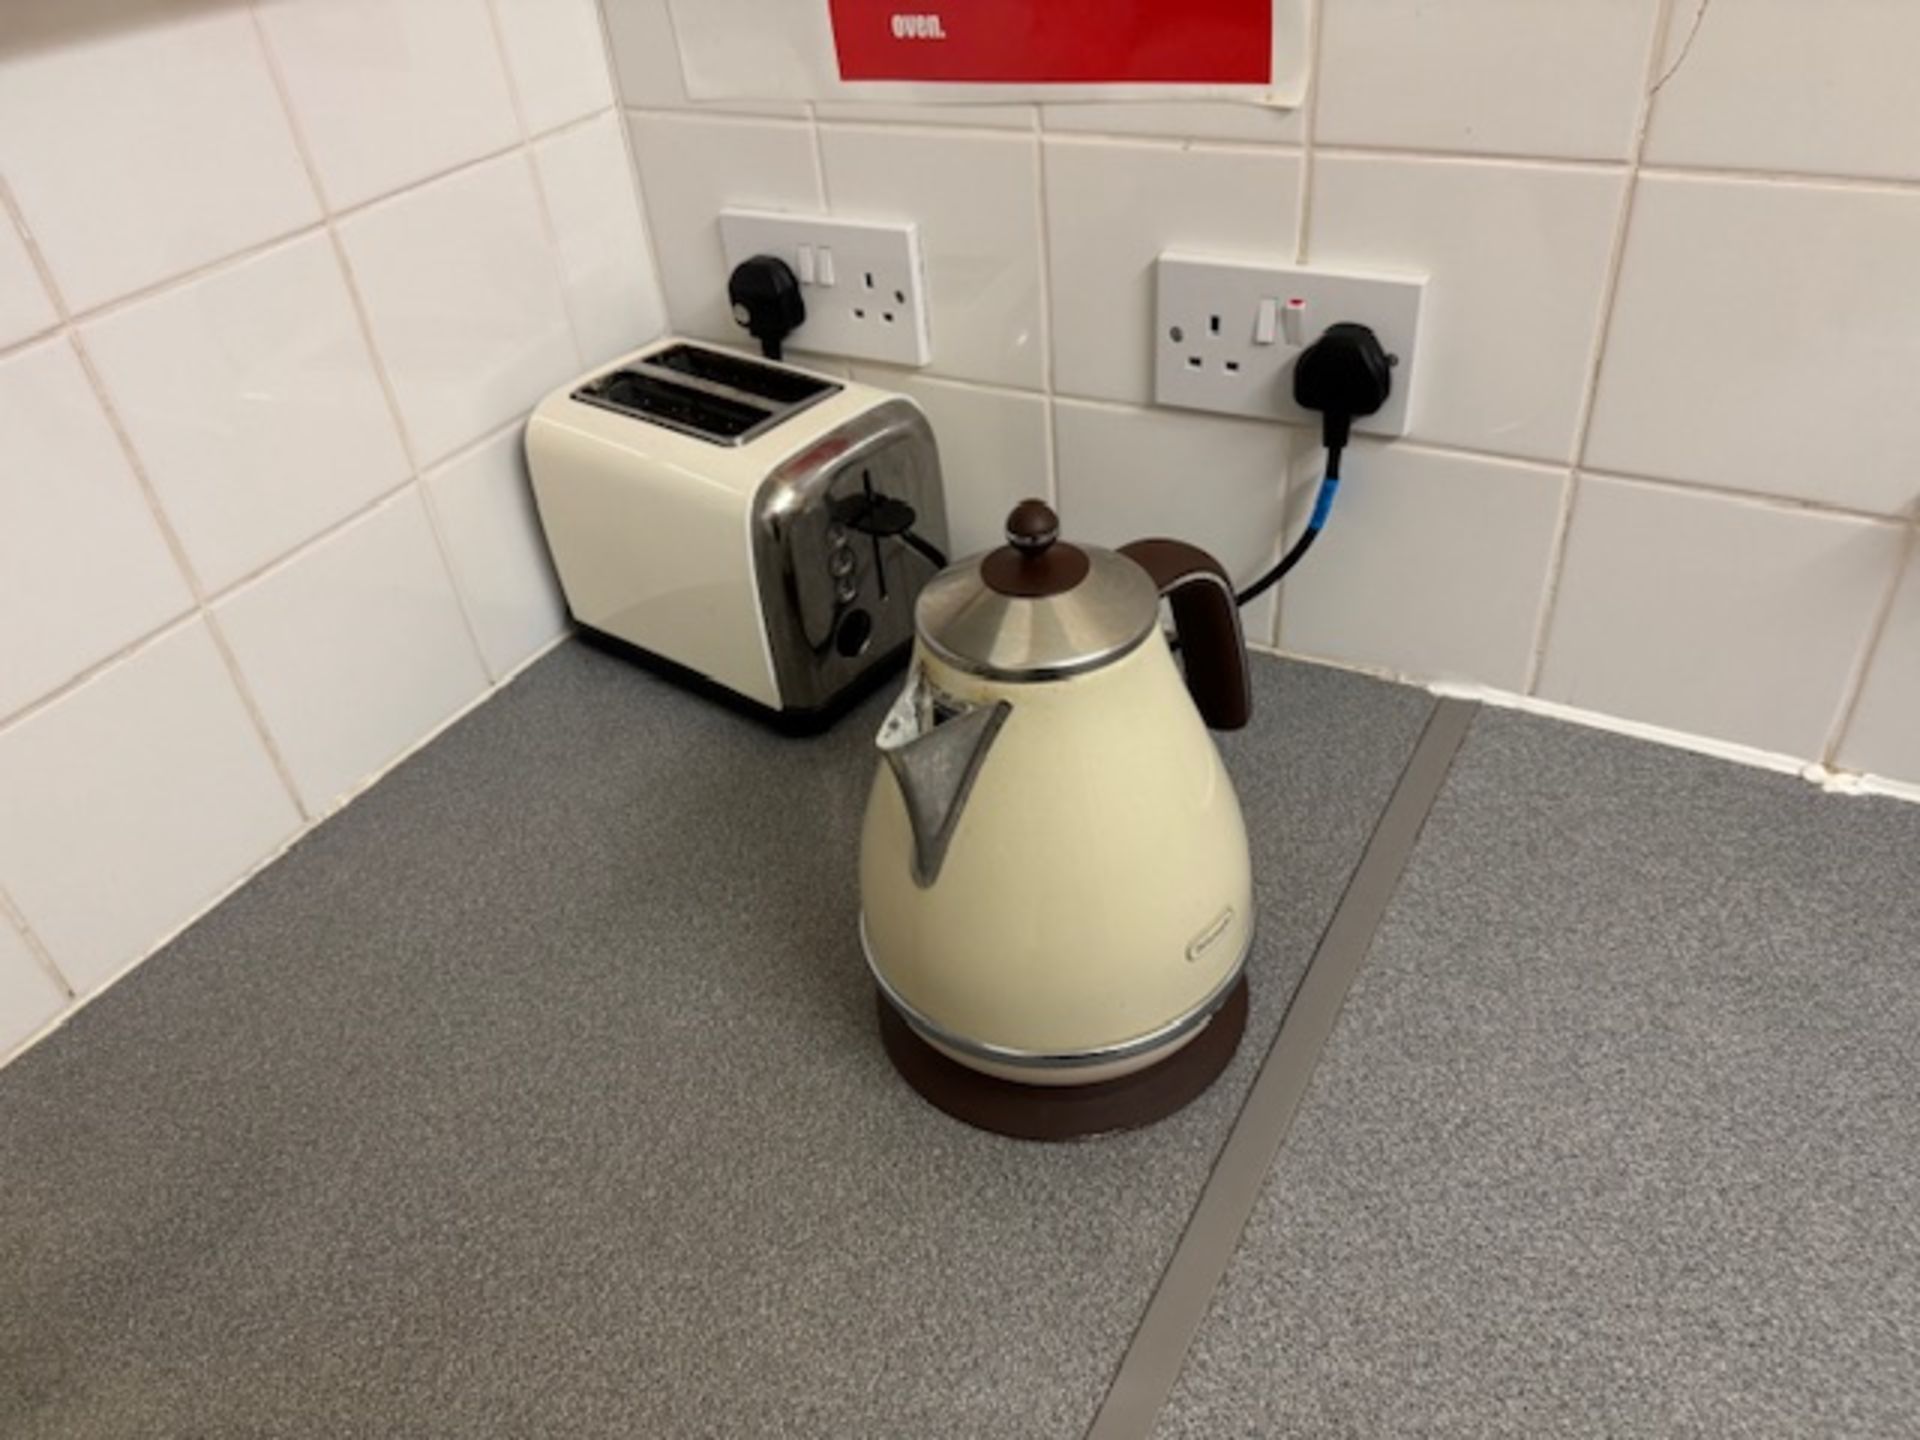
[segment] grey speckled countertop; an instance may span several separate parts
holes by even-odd
[[[1235,1065],[1199,1103],[1147,1133],[1059,1148],[974,1133],[927,1107],[895,1079],[879,1050],[855,928],[854,856],[881,696],[820,740],[786,740],[606,655],[566,646],[402,768],[0,1077],[0,1435],[26,1436],[1077,1436],[1084,1428],[1172,1249],[1282,1010],[1429,709],[1427,696],[1332,671],[1259,660],[1256,723],[1225,741],[1254,835],[1261,921],[1249,1032]]]
[[[980,1135],[926,1107],[881,1057],[855,931],[854,855],[881,696],[821,740],[787,741],[596,651],[564,647],[431,746],[0,1077],[0,1436],[1081,1437],[1103,1398],[1298,982],[1431,707],[1424,694],[1307,666],[1258,660],[1255,725],[1223,741],[1249,819],[1261,913],[1249,1033],[1233,1066],[1199,1103],[1147,1132],[1054,1148]],[[1512,714],[1480,713],[1452,765],[1163,1409],[1129,1419],[1138,1435],[1914,1435],[1920,1424],[1920,807],[1826,796],[1801,782]]]

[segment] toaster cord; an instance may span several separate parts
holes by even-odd
[[[948,562],[946,557],[941,550],[923,537],[910,529],[900,533],[900,539],[922,556],[937,570],[945,568]]]

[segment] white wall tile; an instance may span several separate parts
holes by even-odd
[[[948,134],[929,130],[844,128],[824,127],[821,136],[827,194],[834,214],[918,222],[930,304],[932,373],[1036,389],[1043,383],[1045,364],[1041,294],[1037,143],[1030,137]]]
[[[0,362],[0,715],[12,712],[191,607],[192,596],[69,342],[56,337]]]
[[[1111,547],[1142,538],[1169,537],[1201,546],[1222,562],[1238,588],[1258,577],[1276,556],[1282,534],[1290,463],[1303,432],[1262,422],[1215,418],[1168,410],[1148,410],[1062,401],[1056,404],[1057,489],[1063,536]],[[1263,641],[1271,634],[1274,598],[1271,591],[1242,613],[1247,636]]]
[[[520,136],[486,0],[265,0],[258,8],[324,191],[336,209],[357,204],[512,145]]]
[[[1857,705],[1838,751],[1837,760],[1842,767],[1920,784],[1920,552],[1910,552],[1887,622],[1872,656]]]
[[[561,633],[566,623],[565,609],[534,505],[525,463],[521,428],[516,425],[424,477],[457,585],[490,672],[497,678],[506,674]]]
[[[426,463],[449,453],[531,406],[547,389],[570,378],[580,365],[527,159],[514,153],[393,198],[341,221],[339,231],[419,461]]]
[[[165,0],[114,0],[107,6],[77,7],[60,0],[13,0],[5,16],[6,46],[0,50],[0,165],[68,306],[81,311],[318,219],[319,212],[248,13],[241,6],[177,6]]]
[[[611,114],[541,141],[535,147],[536,163],[556,234],[566,304],[588,365],[628,351],[662,333],[666,324],[665,303],[658,290],[630,162],[616,116]]]
[[[1655,0],[1556,0],[1550,4],[1516,4],[1509,0],[1327,0],[1322,9],[1316,142],[1571,158],[1625,159],[1630,154],[1659,3]]]
[[[315,233],[114,312],[83,327],[86,346],[195,572],[209,591],[224,587],[286,552],[402,481],[410,471],[331,244]]]
[[[729,341],[746,338],[731,316],[726,296],[727,271],[719,226],[720,209],[730,205],[814,214],[823,210],[811,135],[806,126],[733,117],[634,115],[629,119],[642,196],[673,328],[681,333]]]
[[[13,900],[77,992],[93,991],[269,855],[292,834],[300,819],[263,748],[204,623],[196,621],[170,632],[0,734],[0,864]]]
[[[1057,102],[1042,106],[1042,128],[1049,132],[1295,144],[1303,139],[1304,113],[1300,108],[1231,101]]]
[[[1152,390],[1153,264],[1162,249],[1179,248],[1237,258],[1292,261],[1294,253],[1300,159],[1290,154],[1055,138],[1044,142],[1055,388],[1065,394],[1148,403]]]
[[[1450,160],[1325,156],[1318,159],[1309,243],[1311,263],[1429,274],[1410,437],[1515,456],[1565,462],[1569,457],[1600,310],[1613,227],[1625,186],[1624,172]]]
[[[949,528],[949,552],[956,557],[1001,545],[1007,513],[1022,499],[1050,495],[1049,445],[1044,401],[1040,396],[987,390],[944,382],[911,371],[865,365],[855,367],[854,377],[865,383],[906,393],[925,410],[939,449]]]
[[[614,99],[597,0],[495,0],[507,58],[529,131],[536,135],[610,106]]]
[[[418,491],[412,488],[218,603],[215,613],[308,809],[321,814],[483,690],[487,680],[465,625]]]
[[[0,1061],[8,1057],[14,1049],[45,1026],[69,1004],[66,994],[29,950],[26,943],[5,916],[0,914]]]
[[[1279,643],[1293,653],[1382,668],[1424,679],[1470,680],[1514,692],[1525,688],[1568,471],[1360,440],[1344,456],[1342,485],[1327,527],[1301,564],[1282,585]],[[1302,525],[1312,486],[1301,486],[1294,527]]]
[[[805,104],[787,101],[765,102],[736,101],[716,102],[690,102],[686,92],[667,0],[603,0],[619,90],[628,106],[671,108],[681,107],[806,118]]]
[[[1920,194],[1695,178],[1644,177],[1636,196],[1587,456],[1596,467],[1726,485],[1892,514],[1920,495]]]
[[[1661,70],[1672,72],[1656,94],[1645,154],[1647,162],[1920,179],[1920,87],[1914,84],[1914,59],[1920,52],[1920,8],[1893,0],[1752,0],[1707,5],[1696,31],[1693,20],[1705,0],[1677,0]]]
[[[1581,707],[1802,757],[1819,756],[1901,552],[1903,538],[1897,526],[1590,475],[1580,482],[1538,694]]]
[[[0,214],[0,346],[10,345],[52,327],[58,318],[21,237],[7,216]]]

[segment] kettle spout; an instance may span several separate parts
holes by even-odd
[[[883,723],[876,744],[899,786],[913,835],[914,849],[912,872],[916,884],[925,889],[935,883],[976,777],[1012,707],[1004,699],[989,705],[957,705],[933,693],[918,667]]]

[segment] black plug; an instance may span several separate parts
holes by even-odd
[[[1341,321],[1330,326],[1300,354],[1294,368],[1293,394],[1297,405],[1323,414],[1323,441],[1329,453],[1330,473],[1337,473],[1338,457],[1348,440],[1352,418],[1376,413],[1390,396],[1393,357],[1387,354],[1369,326]]]
[[[806,309],[797,276],[785,262],[774,256],[758,255],[740,263],[729,276],[728,291],[734,319],[761,343],[762,352],[768,359],[780,360],[783,340],[805,321]]]

